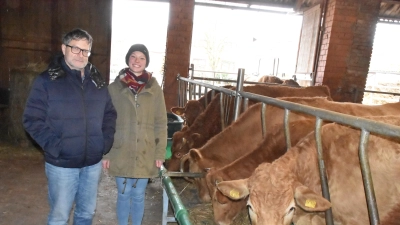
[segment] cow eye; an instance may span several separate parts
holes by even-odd
[[[290,219],[294,216],[295,209],[294,205],[293,207],[290,207],[286,213],[285,217],[287,218],[291,218]]]
[[[292,224],[293,216],[294,218],[295,207],[293,206],[289,208],[286,214],[283,218],[284,220],[284,224]]]

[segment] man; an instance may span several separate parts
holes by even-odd
[[[23,117],[23,124],[26,130],[44,151],[45,161],[45,171],[48,182],[48,199],[50,207],[50,212],[48,216],[48,225],[67,225],[72,206],[75,201],[74,225],[88,225],[92,223],[96,205],[97,192],[102,168],[101,162],[103,155],[108,153],[113,143],[117,116],[105,83],[99,72],[88,60],[91,50],[93,40],[90,34],[81,29],[75,29],[63,36],[61,48],[63,55],[57,56],[50,64],[47,70],[42,73],[35,79],[28,97]]]

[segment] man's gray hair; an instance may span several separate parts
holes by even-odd
[[[62,43],[65,45],[67,45],[69,44],[71,40],[79,40],[86,39],[89,43],[90,47],[92,47],[93,38],[92,37],[88,32],[82,29],[78,28],[77,28],[73,30],[64,35],[62,39]]]

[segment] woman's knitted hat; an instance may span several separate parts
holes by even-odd
[[[148,66],[150,61],[149,54],[148,50],[145,45],[141,44],[136,44],[131,46],[126,55],[126,63],[129,67],[129,58],[132,53],[133,52],[137,51],[141,52],[145,55],[146,59],[146,67]]]

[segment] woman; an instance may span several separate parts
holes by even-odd
[[[109,85],[109,91],[115,108],[117,112],[116,132],[113,146],[109,154],[104,157],[103,164],[103,168],[108,169],[110,174],[115,176],[118,191],[117,204],[117,217],[119,225],[128,225],[129,214],[133,225],[140,225],[144,214],[144,207],[145,191],[149,179],[158,176],[158,170],[164,162],[167,142],[167,116],[164,98],[162,90],[156,79],[152,77],[152,73],[146,71],[145,69],[149,64],[150,59],[148,50],[143,44],[136,44],[131,46],[126,55],[126,63],[128,67],[121,70],[114,82]]]

